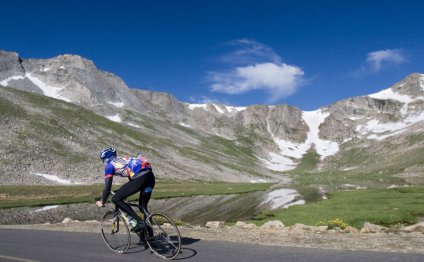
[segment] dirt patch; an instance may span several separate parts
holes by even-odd
[[[424,253],[424,235],[421,233],[377,233],[373,234],[345,233],[330,230],[324,233],[301,232],[288,228],[284,228],[276,230],[248,229],[242,229],[233,227],[218,229],[199,228],[183,229],[182,232],[188,236],[195,238],[249,243],[261,245],[274,245],[298,247],[331,249],[342,250],[358,250],[375,251],[411,253]]]

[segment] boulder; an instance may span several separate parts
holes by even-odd
[[[273,229],[277,229],[284,228],[284,224],[281,221],[275,220],[271,221],[269,221],[265,223],[265,224],[260,227],[260,229],[264,229],[266,230]]]
[[[342,231],[346,233],[351,233],[355,234],[359,233],[358,229],[354,227],[350,226],[348,226]]]
[[[385,230],[389,229],[383,226],[373,224],[369,222],[365,222],[363,226],[363,227],[360,232],[363,233],[377,233],[387,231]]]
[[[66,217],[62,222],[62,224],[67,224],[73,222],[73,219],[72,219],[68,217]]]
[[[402,229],[403,232],[411,233],[412,232],[417,232],[424,233],[424,222],[419,222],[419,223],[412,225],[404,227]]]
[[[101,223],[99,221],[95,220],[87,220],[83,222],[88,223],[96,224]]]
[[[247,225],[247,223],[242,221],[237,221],[235,225],[237,227],[243,227]]]
[[[209,228],[223,228],[225,223],[224,221],[209,221],[206,223],[206,227]]]
[[[257,226],[255,224],[251,223],[247,224],[242,227],[245,229],[257,229]]]

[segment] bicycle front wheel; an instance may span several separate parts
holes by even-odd
[[[113,251],[117,253],[123,253],[127,251],[131,243],[130,232],[128,226],[125,222],[119,215],[112,211],[108,211],[102,218],[101,224],[101,228],[102,236],[107,246]]]
[[[146,220],[148,227],[145,231],[146,242],[152,251],[159,257],[165,259],[172,259],[176,257],[179,253],[181,248],[181,238],[180,233],[176,225],[170,218],[163,214],[158,213],[154,213],[149,216]]]

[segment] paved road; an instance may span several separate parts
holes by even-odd
[[[127,254],[116,254],[109,250],[104,243],[100,234],[88,233],[80,233],[49,231],[23,230],[0,229],[0,262],[11,262],[17,261],[26,262],[42,261],[49,262],[70,262],[97,261],[108,262],[135,261],[139,262],[162,261],[143,247],[135,245],[130,248]],[[343,251],[268,246],[212,241],[206,241],[197,239],[183,238],[182,254],[178,255],[177,260],[191,262],[198,262],[215,261],[226,262],[241,261],[245,262],[252,261],[283,262],[314,261],[323,261],[327,262],[334,261],[382,261],[386,262],[393,261],[424,261],[424,254],[413,254]]]

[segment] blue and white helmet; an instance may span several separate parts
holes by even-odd
[[[108,148],[104,150],[100,153],[100,158],[101,158],[103,162],[109,163],[110,162],[116,157],[117,153],[115,149],[113,148]]]

